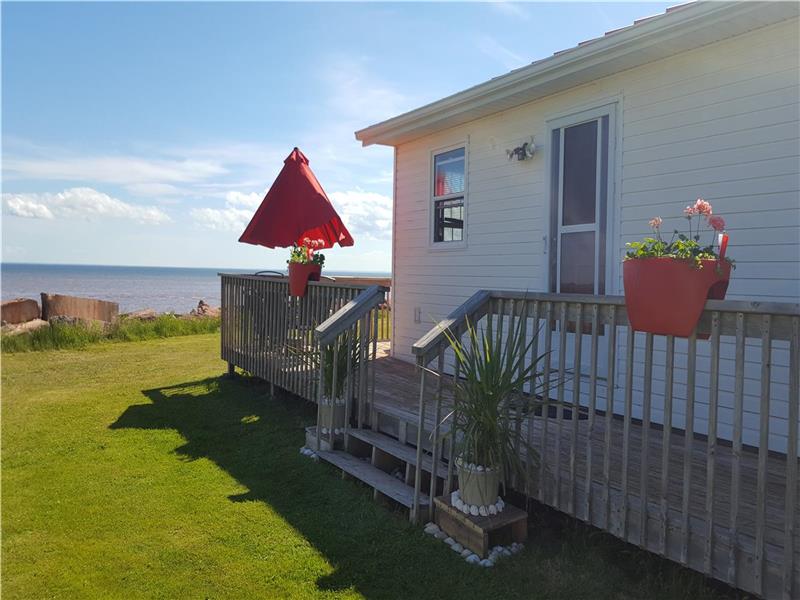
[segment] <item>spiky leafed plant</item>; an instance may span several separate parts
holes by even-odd
[[[348,378],[358,371],[360,360],[360,348],[356,337],[345,334],[338,337],[335,342],[320,350],[321,359],[323,368],[324,386],[324,395],[331,399],[342,398]],[[334,372],[336,376],[336,390],[333,389],[334,381]]]
[[[460,376],[455,383],[455,403],[453,411],[444,418],[451,423],[450,433],[453,437],[456,454],[462,462],[478,464],[499,469],[503,484],[513,478],[520,482],[527,481],[531,470],[538,462],[538,455],[519,435],[519,421],[533,409],[547,403],[537,398],[537,392],[542,383],[537,367],[545,354],[525,360],[534,344],[538,331],[526,342],[526,322],[521,318],[504,336],[499,326],[495,334],[477,327],[468,320],[465,335],[461,338],[448,329],[444,333],[454,354]],[[522,454],[529,458],[527,462],[522,460]]]

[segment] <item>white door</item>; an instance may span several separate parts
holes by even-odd
[[[607,295],[611,274],[610,226],[612,219],[614,137],[615,125],[615,104],[549,122],[551,153],[549,263],[549,292],[562,294]],[[552,368],[557,369],[570,382],[574,377],[574,323],[568,329],[565,366],[559,365],[559,329],[557,324],[551,334],[553,338]],[[590,338],[587,334],[582,341],[580,377],[587,382],[590,370]],[[607,340],[602,335],[598,349],[598,377],[605,378],[607,371]],[[584,314],[583,319],[583,332],[589,334],[591,314]],[[588,391],[588,386],[582,384],[582,391]]]

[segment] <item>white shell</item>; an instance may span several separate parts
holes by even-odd
[[[484,471],[484,467],[480,465],[479,464],[476,468],[477,473],[478,472],[482,472]]]
[[[494,566],[494,563],[491,561],[487,559],[484,559],[479,562],[480,566],[485,567],[490,567]]]
[[[479,512],[478,507],[475,505],[471,505],[469,508],[469,513],[473,516],[478,516]]]
[[[499,502],[494,505],[498,513],[502,512],[503,508],[503,505]]]
[[[478,510],[480,516],[484,516],[484,517],[488,516],[488,511],[486,506],[480,506]]]
[[[476,564],[480,563],[481,559],[478,555],[473,553],[466,557],[466,562],[470,564]]]
[[[470,513],[469,506],[463,503],[462,504],[460,508],[460,509],[464,514],[468,514]]]
[[[451,546],[455,543],[456,543],[454,539],[453,538],[448,536],[444,539],[444,543],[445,543],[450,546]]]
[[[494,515],[498,514],[497,507],[494,505],[489,505],[488,507],[488,511],[489,515]]]
[[[436,538],[441,540],[447,537],[447,534],[441,531],[439,531],[434,534],[435,539]]]
[[[458,491],[456,490],[451,493],[451,503],[454,507],[456,505],[458,500],[460,499],[460,495]]]
[[[500,510],[504,509],[505,503],[502,498],[498,497],[497,503],[499,506]]]
[[[461,553],[463,550],[464,549],[462,545],[458,543],[454,543],[451,547],[451,549],[455,552]]]

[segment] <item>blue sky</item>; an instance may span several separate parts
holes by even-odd
[[[287,252],[239,244],[236,240],[295,144],[309,156],[312,167],[357,239],[355,247],[328,251],[329,270],[390,270],[392,149],[380,147],[361,148],[353,131],[470,86],[666,8],[666,3],[439,3],[300,3],[91,3],[27,4],[2,2],[2,109],[3,261],[21,262],[266,268],[283,266]]]

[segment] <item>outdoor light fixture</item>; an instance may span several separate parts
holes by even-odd
[[[527,160],[533,157],[536,149],[534,136],[531,136],[530,140],[515,148],[510,150],[506,150],[509,161],[515,158],[519,161]]]

